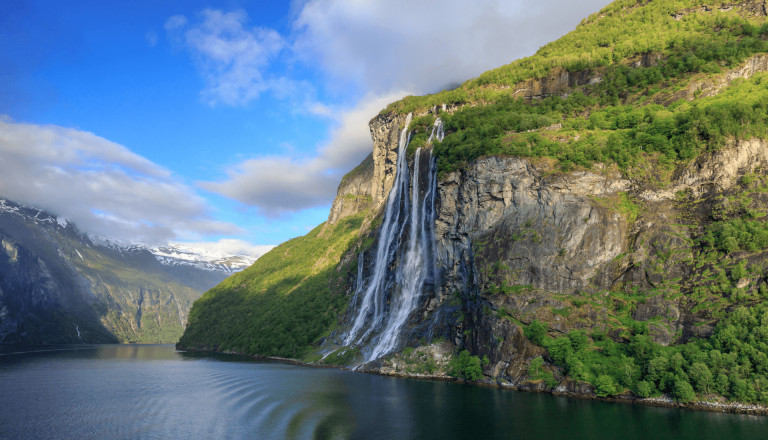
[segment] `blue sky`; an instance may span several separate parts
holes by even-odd
[[[305,233],[325,219],[340,178],[370,152],[367,121],[389,102],[408,94],[431,93],[536,51],[539,46],[571,30],[581,18],[602,8],[608,1],[494,1],[312,0],[291,2],[201,1],[133,1],[129,2],[20,0],[0,4],[0,171],[0,196],[48,209],[72,220],[88,232],[154,244],[169,241],[216,242],[223,239],[251,245],[272,245]]]

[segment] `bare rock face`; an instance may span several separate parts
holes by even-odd
[[[328,219],[328,225],[334,225],[341,219],[356,214],[370,207],[372,199],[371,190],[373,173],[374,169],[373,156],[370,155],[365,158],[361,164],[345,176],[339,186],[336,197],[332,205]]]
[[[758,167],[765,167],[768,163],[768,142],[761,139],[754,139],[750,140],[738,141],[698,161],[686,169],[676,181],[672,191],[681,191],[690,190],[696,196],[714,192],[719,193],[727,190],[734,186],[741,177]]]
[[[406,115],[378,114],[369,124],[371,134],[373,141],[373,160],[374,166],[371,184],[372,206],[376,209],[380,208],[384,203],[394,183],[396,168],[399,137],[405,123]]]
[[[590,172],[546,177],[528,161],[515,158],[483,158],[465,172],[455,172],[443,179],[440,186],[436,225],[439,264],[443,269],[444,288],[460,291],[467,275],[458,272],[480,261],[495,270],[480,273],[477,280],[482,290],[502,279],[511,285],[530,285],[536,288],[565,293],[591,288],[596,281],[602,288],[609,288],[613,279],[602,272],[606,265],[627,249],[627,217],[607,206],[609,199],[630,188],[630,182],[615,175],[600,175]]]
[[[726,213],[729,194],[737,194],[744,175],[768,168],[768,141],[744,139],[707,154],[675,172],[662,185],[627,178],[615,168],[597,164],[592,169],[565,173],[545,159],[533,160],[510,157],[483,157],[457,171],[439,176],[435,206],[435,264],[438,270],[437,287],[422,297],[419,313],[410,322],[412,342],[437,336],[490,361],[484,368],[485,375],[513,384],[526,383],[530,360],[547,353],[524,337],[523,326],[536,319],[546,323],[553,337],[576,329],[599,330],[616,339],[627,337],[609,323],[617,310],[646,326],[650,339],[665,346],[692,338],[710,336],[716,320],[687,300],[680,287],[696,277],[694,239],[701,231],[692,230],[690,224],[705,224],[715,217],[719,205]],[[330,218],[337,219],[357,209],[347,201],[368,195],[374,214],[381,209],[394,182],[398,142],[405,115],[379,115],[369,123],[375,147],[369,163],[342,184]],[[550,77],[550,84],[536,86],[535,94],[550,92],[592,79],[588,74],[582,78]],[[766,68],[767,60],[755,59],[733,75],[741,77]],[[629,303],[613,293],[632,295],[643,295]]]
[[[571,72],[564,68],[560,67],[554,67],[545,77],[530,79],[522,82],[516,85],[514,89],[513,96],[529,99],[538,99],[553,95],[561,94],[572,88],[577,86],[597,84],[602,81],[602,77],[600,73],[592,70],[584,70],[575,72]]]

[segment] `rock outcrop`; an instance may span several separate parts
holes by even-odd
[[[339,186],[336,197],[333,201],[327,223],[330,225],[334,225],[341,219],[358,213],[370,207],[372,203],[373,180],[374,166],[373,155],[371,154],[365,158],[361,164],[345,176]]]
[[[373,207],[379,210],[385,201],[394,183],[396,170],[398,139],[406,119],[406,115],[379,114],[369,123],[373,146],[373,151],[372,155],[374,166],[371,182],[371,190]]]
[[[564,173],[545,160],[535,161],[512,157],[486,157],[439,178],[436,202],[435,256],[439,274],[439,288],[423,297],[418,316],[410,322],[412,343],[427,337],[442,337],[489,359],[485,374],[505,382],[520,384],[526,379],[529,360],[547,353],[524,337],[521,325],[536,319],[546,322],[551,332],[563,334],[575,329],[600,329],[619,339],[622,335],[609,324],[613,304],[609,292],[656,291],[638,304],[631,314],[633,319],[646,323],[651,340],[666,345],[712,334],[713,319],[674,291],[694,277],[692,239],[696,232],[679,221],[693,215],[696,224],[706,223],[712,205],[730,191],[737,191],[742,177],[759,169],[768,169],[768,145],[760,139],[735,142],[676,171],[666,185],[653,185],[642,179],[630,180],[615,168],[598,165],[589,170]],[[379,115],[370,122],[374,141],[373,168],[369,175],[373,206],[381,206],[392,185],[397,154],[397,134],[402,128],[402,117]],[[378,367],[390,375],[392,366],[385,362]],[[692,199],[703,208],[691,211]]]

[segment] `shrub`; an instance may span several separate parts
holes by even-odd
[[[646,381],[639,381],[636,385],[634,392],[638,397],[645,398],[649,397],[653,394],[653,389],[650,383]]]
[[[600,397],[604,397],[616,394],[616,385],[614,380],[611,376],[607,375],[601,375],[597,377],[594,384],[596,395]]]
[[[538,345],[542,345],[543,341],[548,329],[545,324],[538,320],[533,320],[524,330],[525,336],[533,343]]]
[[[568,333],[568,337],[570,340],[574,351],[578,352],[584,349],[588,346],[589,342],[588,338],[584,330],[573,330]]]
[[[696,396],[693,388],[688,381],[681,378],[677,378],[674,382],[674,387],[673,394],[676,399],[681,402],[689,402],[693,400]]]
[[[483,377],[480,357],[472,356],[467,350],[463,350],[449,362],[449,374],[452,376],[461,378],[472,381],[477,381]],[[484,361],[488,360],[484,357]]]

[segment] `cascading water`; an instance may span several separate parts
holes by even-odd
[[[356,296],[363,295],[351,328],[344,339],[344,345],[370,345],[371,349],[366,356],[366,361],[377,359],[389,353],[397,347],[408,319],[419,306],[419,301],[426,287],[434,284],[434,202],[436,187],[436,165],[430,150],[418,149],[414,154],[412,175],[409,171],[406,154],[409,139],[408,128],[412,115],[408,116],[399,140],[395,182],[389,195],[372,265],[372,270],[366,284],[362,272],[358,272]],[[442,123],[438,120],[433,127],[430,142],[434,138],[443,140]]]
[[[444,132],[444,126],[441,118],[437,118],[433,125],[432,131],[428,139],[427,143],[432,143],[434,139],[436,139],[441,142],[443,141],[445,135]]]

